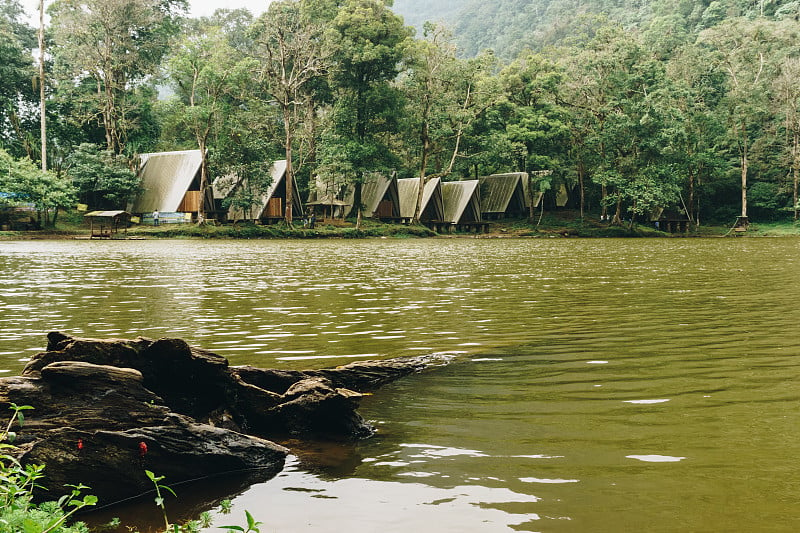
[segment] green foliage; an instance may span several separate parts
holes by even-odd
[[[157,476],[151,471],[145,470],[146,475],[153,485],[156,495],[154,501],[156,505],[162,512],[165,524],[165,531],[170,530],[170,524],[167,516],[165,502],[163,493],[169,493],[176,497],[175,492],[169,487],[160,483],[166,476]]]
[[[30,148],[28,134],[26,130],[24,113],[17,107],[21,104],[28,105],[34,100],[34,93],[30,83],[33,73],[29,50],[34,40],[33,29],[23,22],[24,16],[18,3],[14,1],[6,1],[0,4],[0,148],[10,149],[15,155],[20,155]]]
[[[186,0],[88,0],[84,2],[57,0],[50,5],[51,25],[54,42],[50,49],[54,59],[58,90],[81,102],[76,119],[78,123],[99,120],[103,127],[107,148],[117,154],[124,154],[131,133],[140,126],[136,116],[141,114],[141,100],[136,97],[138,87],[151,83],[160,66],[160,62],[170,47],[170,39],[178,32],[177,17],[186,7]]]
[[[254,533],[260,533],[260,526],[264,524],[255,520],[249,511],[245,511],[247,523],[246,529],[240,526],[220,526],[221,530],[222,529],[228,530],[229,532]]]
[[[58,209],[73,205],[75,201],[76,191],[74,187],[68,179],[50,172],[43,172],[38,168],[27,158],[16,160],[5,151],[0,148],[0,191],[11,195],[11,199],[21,202],[27,202],[33,204],[44,226],[55,225]]]
[[[88,142],[128,156],[140,151],[200,148],[204,156],[201,189],[218,176],[234,176],[240,185],[224,205],[246,212],[270,184],[269,168],[274,159],[287,159],[303,190],[316,181],[358,187],[367,172],[396,170],[399,176],[473,177],[504,171],[553,172],[536,185],[556,191],[563,185],[581,194],[570,203],[589,210],[604,206],[619,218],[643,215],[652,205],[688,211],[694,222],[735,213],[744,193],[750,193],[754,217],[778,218],[794,203],[795,175],[800,175],[800,119],[799,104],[800,4],[797,0],[747,1],[642,0],[634,5],[616,0],[587,0],[578,6],[570,0],[456,0],[446,3],[415,0],[384,0],[285,0],[273,2],[259,19],[244,10],[222,9],[210,17],[179,22],[184,0],[57,0],[51,3],[52,37],[47,87],[51,166],[77,184],[81,201],[97,207],[122,207],[135,190],[130,173],[108,155],[81,145]],[[33,104],[30,53],[36,42],[16,0],[0,1],[0,144],[14,157],[35,157],[37,116]],[[72,202],[67,182],[15,162],[14,192],[35,203],[45,224],[60,205]],[[418,28],[417,40],[397,12]],[[444,19],[452,30],[426,22]],[[275,230],[236,230],[257,235]]]
[[[396,130],[402,108],[401,95],[390,83],[398,73],[410,33],[399,18],[378,0],[347,0],[338,11],[325,36],[332,50],[330,79],[336,98],[332,113],[332,130],[323,141],[329,146],[322,150],[323,167],[346,165],[344,173],[352,172],[352,179],[357,182],[364,172],[392,167],[395,160],[387,148],[384,135]]]
[[[16,426],[21,427],[25,419],[23,411],[33,408],[29,406],[20,406],[10,403],[12,414],[5,428],[0,431],[0,489],[0,533],[88,533],[88,528],[81,522],[68,526],[67,521],[80,510],[97,504],[97,497],[90,495],[82,495],[83,490],[89,488],[83,485],[68,485],[71,491],[55,501],[48,501],[37,505],[32,502],[34,489],[38,488],[37,481],[43,477],[44,465],[22,465],[11,453],[16,434],[13,430]]]
[[[78,190],[78,197],[81,202],[87,204],[92,208],[113,209],[125,209],[128,202],[132,201],[139,190],[140,181],[136,173],[131,169],[123,158],[94,144],[82,143],[67,158],[65,169],[67,175]]]

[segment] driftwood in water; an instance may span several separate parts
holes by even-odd
[[[259,469],[265,480],[281,470],[288,450],[265,439],[286,437],[345,440],[370,436],[375,430],[355,411],[362,394],[403,376],[445,362],[434,356],[359,362],[328,370],[288,371],[229,366],[226,358],[191,346],[181,339],[98,340],[78,338],[57,332],[49,333],[47,351],[35,355],[19,377],[0,378],[0,423],[7,423],[10,403],[33,406],[16,438],[17,453],[22,462],[43,464],[47,466],[43,485],[59,495],[65,483],[86,483],[96,493],[111,499],[133,495],[152,488],[143,471],[147,469],[166,476],[173,483],[234,470]]]

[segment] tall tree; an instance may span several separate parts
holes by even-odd
[[[716,68],[725,73],[728,79],[728,90],[724,103],[728,118],[729,135],[738,155],[740,174],[741,203],[740,222],[745,224],[748,218],[747,203],[748,173],[751,162],[751,151],[760,127],[768,115],[768,100],[776,65],[780,58],[797,51],[798,25],[792,20],[777,22],[761,18],[757,20],[739,18],[728,20],[701,33],[699,41],[711,49]]]
[[[42,171],[47,171],[47,166],[46,107],[45,74],[45,56],[46,52],[45,43],[45,8],[44,0],[39,0],[39,29],[38,33],[39,63],[38,77],[40,102],[40,132],[41,154],[41,167]]]
[[[447,89],[456,63],[456,49],[449,31],[441,26],[425,23],[423,31],[423,39],[412,41],[411,45],[409,66],[402,86],[408,98],[412,118],[411,122],[419,137],[419,186],[413,220],[416,224],[419,220],[424,189],[429,163],[437,138],[441,136],[440,130],[448,112],[452,110],[453,101]]]
[[[136,127],[134,107],[136,101],[130,97],[134,88],[151,80],[168,48],[170,39],[178,30],[177,17],[186,7],[186,0],[56,0],[50,7],[54,45],[52,51],[58,68],[59,80],[58,89],[85,102],[86,115],[81,118],[85,123],[96,119],[103,127],[107,148],[118,154],[124,153],[130,130]],[[85,92],[84,80],[91,80],[93,92]]]
[[[396,130],[402,105],[400,91],[390,83],[397,76],[411,30],[403,25],[402,20],[389,9],[390,3],[379,0],[346,0],[326,31],[326,40],[332,48],[331,82],[336,98],[333,110],[333,130],[327,134],[326,160],[323,168],[331,169],[344,163],[350,171],[351,180],[355,187],[355,200],[359,227],[362,214],[361,197],[361,186],[365,172],[389,168],[397,160],[387,147],[388,134]]]
[[[197,224],[205,223],[209,184],[209,145],[211,140],[224,126],[230,115],[234,114],[235,104],[245,91],[246,84],[254,67],[254,62],[246,58],[230,46],[230,42],[218,27],[204,27],[185,37],[169,60],[168,71],[176,89],[170,112],[172,129],[180,129],[191,134],[201,154],[200,190],[200,201]]]
[[[19,155],[25,154],[32,158],[34,153],[30,137],[30,132],[24,118],[24,107],[34,99],[30,81],[34,74],[30,58],[31,49],[35,47],[34,30],[23,21],[24,14],[18,0],[0,0],[0,145]]]
[[[564,103],[576,109],[588,122],[586,142],[581,144],[584,148],[598,151],[599,158],[595,158],[592,179],[601,186],[603,211],[605,216],[607,206],[614,206],[613,224],[621,224],[624,205],[633,218],[646,212],[652,207],[669,203],[677,198],[677,188],[663,153],[663,138],[666,126],[666,100],[660,97],[665,78],[663,65],[648,54],[637,34],[625,31],[619,25],[609,25],[599,29],[584,49],[572,56],[568,61],[567,89],[563,93]]]
[[[557,102],[557,92],[562,83],[562,73],[556,64],[541,55],[526,51],[500,73],[509,114],[506,130],[509,138],[517,147],[516,152],[521,160],[520,170],[542,174],[547,179],[541,180],[541,184],[548,185],[550,173],[541,171],[552,171],[558,167],[566,154],[564,149],[568,146],[569,132],[566,110]],[[583,180],[579,179],[581,194],[580,209],[583,217],[584,199]],[[529,215],[532,222],[534,217],[534,203],[532,200]],[[533,195],[533,186],[529,190]]]
[[[789,173],[792,178],[792,205],[794,221],[797,221],[800,210],[798,195],[798,189],[800,185],[800,58],[788,58],[780,63],[780,72],[773,81],[774,91],[773,100],[779,115],[783,117],[784,144],[788,161]]]
[[[328,53],[322,42],[323,26],[310,20],[297,0],[281,0],[271,3],[267,12],[254,24],[253,31],[256,45],[255,52],[259,62],[258,69],[260,79],[263,83],[265,92],[271,96],[280,108],[283,122],[286,169],[285,181],[286,191],[285,222],[291,226],[293,217],[292,208],[294,195],[298,192],[293,190],[295,175],[293,164],[293,148],[298,127],[309,114],[304,109],[313,108],[312,91],[314,81],[326,74]]]
[[[717,71],[708,56],[708,49],[692,44],[681,48],[669,60],[667,66],[669,90],[664,96],[668,99],[669,114],[665,143],[665,149],[674,166],[675,172],[685,176],[686,199],[681,206],[694,226],[701,225],[701,197],[704,189],[725,174],[729,165],[720,148],[725,141],[725,117],[719,114],[719,103],[725,92],[725,73]]]

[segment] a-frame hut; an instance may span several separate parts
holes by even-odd
[[[448,226],[440,228],[434,228],[438,231],[442,229],[449,231],[454,228],[460,230],[465,229],[484,230],[486,225],[482,220],[479,190],[479,180],[468,180],[466,181],[443,182],[441,186],[444,209],[444,220]]]
[[[556,197],[556,207],[565,207],[569,200],[569,194],[567,189],[565,185],[562,183],[557,192]]]
[[[244,220],[257,221],[264,223],[273,223],[285,218],[286,194],[286,160],[279,160],[274,162],[270,168],[271,183],[261,194],[253,204],[251,208],[243,208],[239,206],[231,206],[227,212],[227,220],[232,221],[240,221]],[[227,189],[228,195],[235,194],[239,190],[248,187],[247,180],[235,180],[232,187],[223,181],[215,185],[215,194],[220,195]],[[292,207],[293,215],[297,217],[303,217],[303,206],[299,194],[297,183],[293,176],[293,190]],[[226,177],[221,179],[231,179]]]
[[[349,207],[347,202],[343,198],[346,194],[346,188],[341,177],[330,177],[330,179],[324,179],[318,175],[314,179],[314,184],[310,187],[306,204],[309,208],[317,212],[321,210],[324,221],[337,218],[344,218],[346,210],[349,214]]]
[[[431,178],[426,182],[424,187],[421,208],[420,221],[424,223],[444,222],[444,211],[441,188],[441,182],[440,178]],[[403,222],[408,223],[412,220],[415,212],[419,189],[419,178],[407,178],[397,180],[400,203],[400,217]]]
[[[200,208],[200,170],[202,162],[200,149],[181,151],[140,154],[140,165],[141,191],[130,207],[129,212],[137,214],[143,214],[146,219],[155,211],[159,211],[163,220],[176,213],[190,213],[195,216]],[[205,202],[205,212],[213,211],[213,201],[212,188],[207,186]]]
[[[496,174],[479,178],[480,184],[480,199],[483,219],[497,219],[509,217],[527,216],[530,203],[528,192],[528,174],[524,172]]]
[[[361,186],[361,202],[363,206],[362,216],[384,220],[395,220],[400,219],[400,202],[398,182],[394,173],[389,176],[378,173],[371,173],[366,176]],[[344,201],[347,205],[345,208],[346,212],[345,216],[352,216],[356,214],[355,199],[355,187],[351,185],[348,189]]]

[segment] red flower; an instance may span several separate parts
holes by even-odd
[[[84,444],[82,440],[82,439],[79,438],[77,442],[77,449],[79,452],[84,449]]]
[[[148,449],[146,444],[143,440],[139,444],[139,453],[142,458],[147,454]]]

